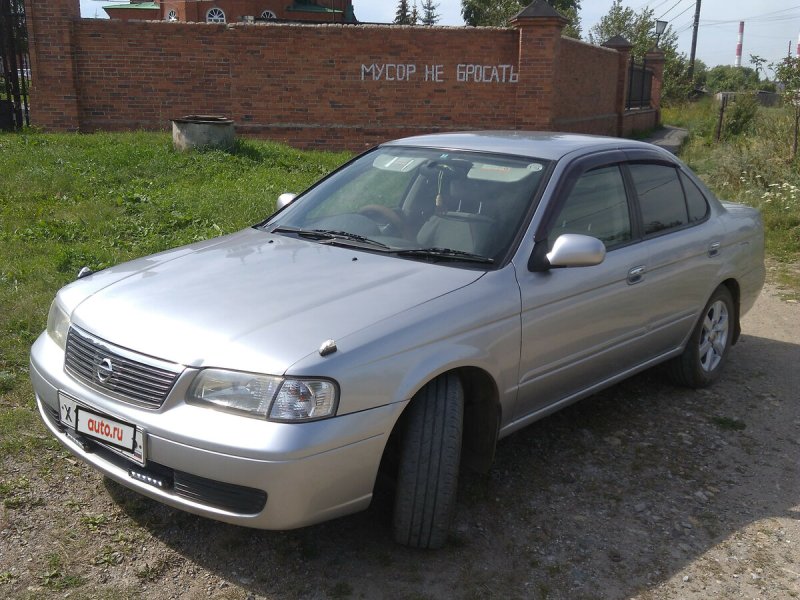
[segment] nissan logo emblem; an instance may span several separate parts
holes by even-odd
[[[106,357],[99,362],[96,367],[95,375],[97,379],[100,383],[106,383],[110,378],[113,374],[113,365],[110,358]]]

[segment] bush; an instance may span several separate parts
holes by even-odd
[[[664,122],[677,124],[690,128],[690,140],[682,149],[681,158],[694,169],[720,198],[755,206],[760,209],[765,222],[767,249],[772,258],[789,265],[796,264],[800,259],[800,172],[792,159],[790,142],[793,123],[793,112],[787,108],[753,108],[754,98],[740,96],[736,103],[730,105],[726,117],[726,132],[719,144],[713,141],[713,125],[716,121],[714,103],[709,100],[663,111]]]
[[[723,128],[723,134],[726,140],[752,130],[755,119],[758,113],[759,105],[757,98],[754,94],[743,94],[737,94],[734,102],[728,105],[728,109]]]

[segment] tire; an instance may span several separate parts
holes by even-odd
[[[733,300],[730,292],[726,286],[720,286],[715,291],[706,305],[694,330],[682,354],[669,363],[671,377],[677,384],[692,388],[700,388],[708,386],[718,378],[726,361],[734,333],[734,320],[736,316]]]
[[[462,438],[464,394],[459,377],[449,373],[432,381],[416,394],[410,404],[402,432],[393,521],[395,541],[406,546],[431,549],[442,547],[446,541],[455,506]]]

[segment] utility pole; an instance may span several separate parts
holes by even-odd
[[[693,33],[691,47],[690,60],[688,72],[689,82],[693,81],[693,77],[695,64],[696,48],[700,14],[701,6],[701,0],[696,0],[694,19],[693,24]]]

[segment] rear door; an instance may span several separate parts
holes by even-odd
[[[640,217],[643,241],[648,253],[646,279],[648,322],[648,343],[646,351],[649,355],[658,355],[674,350],[680,346],[688,335],[715,286],[721,260],[723,231],[717,220],[711,219],[708,203],[700,189],[682,172],[679,166],[652,151],[629,152],[627,167],[633,192]]]

